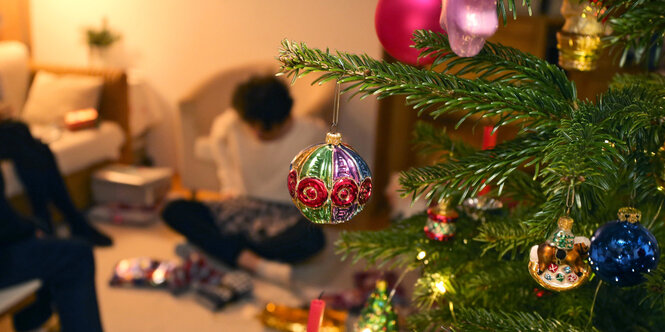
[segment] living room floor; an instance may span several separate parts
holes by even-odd
[[[194,296],[187,294],[176,297],[165,290],[109,287],[109,281],[114,265],[121,259],[136,257],[179,260],[174,251],[177,244],[184,242],[184,238],[171,230],[160,221],[145,227],[136,227],[107,224],[96,224],[105,232],[113,237],[115,243],[112,247],[95,249],[98,295],[103,323],[106,331],[141,332],[157,331],[161,332],[178,331],[240,331],[247,332],[272,330],[264,328],[257,317],[267,302],[272,301],[287,305],[298,306],[317,296],[323,289],[327,292],[352,288],[352,272],[364,269],[362,264],[351,265],[347,262],[342,262],[334,253],[334,241],[339,231],[330,228],[326,229],[328,245],[324,252],[311,260],[294,268],[293,276],[296,292],[301,293],[300,297],[293,292],[261,280],[255,280],[253,298],[229,306],[217,312],[212,312],[197,301]]]

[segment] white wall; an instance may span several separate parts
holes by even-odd
[[[186,92],[215,71],[249,61],[276,57],[282,38],[306,42],[309,46],[342,50],[379,57],[382,50],[374,32],[373,17],[377,0],[338,0],[334,1],[298,0],[100,0],[31,0],[32,51],[35,62],[83,66],[89,64],[83,36],[83,27],[99,26],[103,17],[107,17],[110,28],[121,33],[123,38],[112,50],[113,63],[138,71],[163,100],[165,120],[149,136],[149,152],[158,164],[176,166],[177,162],[177,102]],[[371,162],[373,153],[376,107],[371,97],[369,102],[364,101],[355,106],[354,114],[342,113],[341,120],[353,123],[341,124],[342,129],[347,128],[346,138]]]

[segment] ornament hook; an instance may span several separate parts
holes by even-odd
[[[333,133],[337,133],[338,120],[339,116],[340,100],[340,96],[341,92],[340,89],[340,85],[341,85],[339,81],[336,82],[335,90],[334,103],[333,108],[332,123],[330,128],[330,132]]]
[[[573,204],[574,204],[575,198],[575,189],[573,180],[571,180],[571,182],[568,188],[566,199],[566,216],[568,216],[569,215]]]

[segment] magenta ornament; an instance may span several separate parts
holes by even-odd
[[[441,4],[440,0],[379,0],[375,14],[375,28],[379,39],[385,50],[394,58],[404,63],[412,65],[425,65],[431,63],[434,59],[430,57],[418,59],[420,51],[412,47],[415,43],[411,40],[414,30],[431,30],[436,32],[445,33],[438,21],[441,8]]]
[[[454,53],[461,57],[469,57],[477,55],[483,47],[486,39],[492,36],[496,31],[498,27],[497,6],[496,0],[443,0],[440,21],[440,25],[446,29],[451,47]]]

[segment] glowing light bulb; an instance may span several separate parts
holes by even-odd
[[[446,292],[446,290],[443,280],[436,282],[435,286],[438,291],[442,293],[442,294]]]
[[[372,332],[370,328],[366,328],[361,331],[362,332]]]
[[[420,260],[424,259],[426,256],[426,252],[424,251],[420,251],[417,255],[416,259]]]

